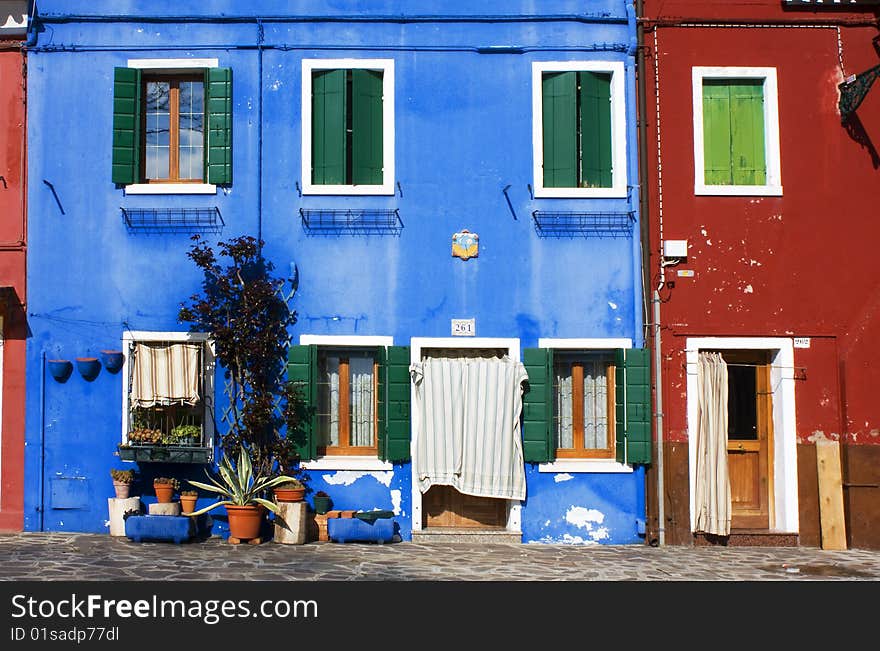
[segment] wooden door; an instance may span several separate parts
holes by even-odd
[[[497,528],[502,529],[506,527],[507,513],[507,500],[469,495],[461,493],[451,486],[443,485],[434,485],[423,496],[422,506],[423,512],[423,528]]]
[[[773,467],[772,452],[772,388],[770,384],[770,366],[767,352],[761,351],[721,352],[728,365],[728,463],[732,508],[731,529],[768,529],[771,525],[770,511]]]

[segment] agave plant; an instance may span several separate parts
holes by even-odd
[[[187,515],[196,516],[226,505],[240,506],[260,504],[278,515],[279,511],[277,504],[260,496],[267,490],[284,483],[296,480],[292,477],[283,475],[271,477],[255,474],[250,456],[245,447],[240,446],[238,462],[234,465],[227,455],[222,458],[218,468],[220,482],[209,476],[210,484],[187,479],[188,484],[222,495],[226,498]]]

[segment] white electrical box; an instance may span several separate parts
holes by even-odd
[[[667,258],[687,258],[687,240],[664,240],[663,245],[663,255]]]

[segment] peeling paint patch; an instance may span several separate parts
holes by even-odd
[[[565,519],[568,523],[581,528],[592,529],[592,523],[602,524],[605,518],[604,514],[594,509],[588,509],[583,507],[573,506],[568,509],[565,515]]]
[[[612,309],[616,310],[618,307],[619,306],[615,303],[611,301],[608,301],[608,304],[611,308]]]
[[[546,536],[538,540],[530,541],[530,544],[556,544],[579,545],[589,546],[598,545],[599,543],[592,540],[588,540],[578,536],[572,536],[569,534],[565,534],[561,537],[557,538],[550,536]]]
[[[574,479],[574,476],[568,473],[560,473],[555,475],[554,476],[554,481],[557,483]]]
[[[549,519],[547,520],[546,520],[543,526],[545,527],[545,528],[550,526],[551,522]]]
[[[876,429],[872,429],[868,432],[870,436],[876,438],[876,437],[880,436],[880,430]]]
[[[820,440],[828,441],[832,441],[839,440],[839,435],[832,433],[827,437],[824,432],[820,430],[816,430],[806,439],[810,442],[814,443]]]
[[[589,532],[590,537],[595,541],[609,538],[609,532],[607,527],[600,527],[594,531]]]
[[[749,284],[743,289],[744,293],[755,293],[751,284]]]
[[[392,509],[395,515],[401,515],[401,491],[396,489],[390,491],[391,500],[392,504]]]
[[[341,470],[331,474],[326,474],[322,475],[323,480],[331,485],[340,485],[349,486],[362,477],[366,476],[370,476],[387,487],[390,487],[390,483],[393,477],[393,471],[366,472],[358,471]]]

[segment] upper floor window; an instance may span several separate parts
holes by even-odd
[[[216,191],[215,184],[229,184],[232,180],[232,69],[217,67],[216,59],[146,60],[129,60],[129,67],[117,67],[114,72],[113,169],[112,181],[124,185],[129,194],[181,193],[207,193]]]
[[[533,62],[533,142],[535,197],[626,197],[624,81],[624,65],[618,62]]]
[[[364,60],[341,59],[337,60],[303,60],[302,118],[302,151],[303,191],[307,194],[393,194],[394,164],[394,122],[393,59]]]
[[[693,67],[693,82],[695,179],[695,193],[705,195],[781,195],[779,138],[776,73],[775,68],[726,67],[722,68]]]

